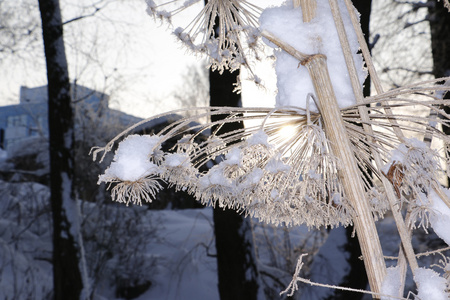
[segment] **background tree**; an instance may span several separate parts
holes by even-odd
[[[255,256],[251,231],[252,230],[250,220],[230,209],[226,208],[221,208],[216,206],[213,211],[214,228],[217,256],[218,284],[220,299],[225,300],[231,299],[254,300],[258,299],[258,290],[259,286],[257,264],[256,266]],[[242,107],[241,95],[235,92],[235,85],[239,80],[240,71],[236,69],[233,73],[229,69],[225,69],[222,73],[210,69],[209,76],[210,106],[223,106]],[[222,133],[231,132],[243,128],[244,124],[240,122],[227,123],[218,130]],[[211,121],[215,121],[226,118],[228,115],[215,115],[211,117]],[[218,18],[216,17],[215,23],[216,33],[217,35]]]
[[[199,66],[193,65],[189,66],[184,74],[183,79],[183,83],[177,88],[173,94],[173,96],[179,107],[183,108],[196,107],[204,107],[208,105],[209,99],[209,81],[208,79],[209,73],[204,62]],[[196,113],[188,111],[183,114],[187,116],[192,116]],[[199,120],[203,122],[207,122],[205,117],[204,120]]]
[[[0,62],[7,56],[11,56],[13,53],[16,58],[22,58],[25,53],[37,50],[38,44],[37,42],[39,33],[39,21],[36,14],[37,10],[36,4],[28,1],[20,0],[14,2],[1,0],[0,3],[0,36],[2,37],[0,41]]]
[[[48,90],[49,147],[50,151],[50,180],[51,202],[53,221],[53,263],[54,299],[80,299],[83,286],[80,264],[83,260],[81,256],[81,240],[79,233],[78,211],[74,197],[73,182],[74,167],[73,150],[74,137],[73,116],[71,102],[69,77],[64,44],[61,14],[58,0],[39,0],[39,7],[41,14],[45,56],[47,68]]]
[[[224,209],[217,206],[213,211],[214,229],[216,241],[219,292],[221,300],[234,299],[238,299],[247,300],[258,299],[258,273],[254,253],[250,220],[230,209]],[[230,72],[229,70],[225,70],[221,75],[218,71],[210,71],[209,75],[210,85],[210,106],[226,106],[241,107],[241,96],[233,91],[239,75],[239,71]],[[243,123],[227,124],[221,128],[221,132],[233,131],[243,127]],[[212,121],[218,120],[227,116],[212,116]]]
[[[431,40],[431,46],[433,62],[433,67],[432,72],[435,78],[450,76],[450,62],[449,58],[450,52],[450,5],[446,1],[428,0],[427,3],[429,16],[428,18],[430,26]],[[450,113],[450,107],[444,105],[445,112]],[[444,128],[444,132],[448,135],[450,134],[450,128]],[[448,99],[449,95],[443,96]]]

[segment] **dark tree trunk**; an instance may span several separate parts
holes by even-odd
[[[219,294],[221,300],[248,300],[257,299],[258,289],[258,276],[253,247],[250,221],[232,210],[215,207],[213,214],[215,232],[217,257]],[[210,106],[241,106],[241,98],[239,94],[233,93],[233,84],[237,81],[238,71],[231,73],[225,70],[221,76],[217,71],[210,71]],[[242,128],[243,124],[236,123],[226,125],[221,128],[221,132],[224,132]],[[213,116],[212,121],[216,120],[226,116]]]
[[[450,76],[450,12],[444,6],[444,1],[429,0],[429,19],[431,35],[431,44],[433,60],[433,75],[437,78]]]
[[[363,31],[366,43],[370,46],[370,42],[369,38],[370,32],[370,24],[371,6],[372,0],[352,0],[353,4],[360,14],[360,22],[362,30]],[[368,75],[364,83],[364,88],[363,90],[364,96],[370,96],[371,89],[370,78]]]
[[[352,236],[353,230],[353,226],[348,226],[346,229],[346,234],[347,242],[342,250],[348,252],[349,254],[347,261],[350,267],[349,271],[340,284],[340,286],[350,287],[358,289],[366,289],[368,284],[368,280],[365,269],[364,262],[358,258],[362,255],[359,243],[357,238]],[[365,36],[366,43],[369,44],[369,36],[370,32],[369,29],[371,9],[371,0],[353,0],[354,5],[361,15],[360,20],[362,30]],[[362,299],[365,294],[339,290],[335,290],[334,295],[329,299]],[[365,82],[363,91],[365,96],[370,96],[370,79],[368,76]]]
[[[50,152],[50,180],[51,204],[53,219],[53,264],[54,286],[54,299],[59,300],[79,299],[83,288],[82,278],[79,266],[79,249],[77,228],[72,223],[77,212],[68,210],[76,207],[72,187],[74,164],[72,149],[73,141],[73,121],[67,63],[65,55],[62,24],[59,2],[58,0],[39,0],[39,6],[41,14],[44,45],[47,69],[48,89],[49,148]]]
[[[429,6],[429,20],[431,36],[431,44],[433,60],[433,75],[437,78],[450,76],[450,12],[444,6],[444,1],[428,0]],[[450,135],[450,128],[444,126],[443,130],[445,134]],[[447,114],[450,113],[450,106],[444,106],[443,108]],[[450,98],[450,92],[445,96],[446,100]]]

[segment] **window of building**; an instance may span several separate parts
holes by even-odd
[[[22,127],[27,127],[27,116],[24,114],[21,115],[11,116],[8,117],[7,122],[7,127],[19,127],[24,126]]]

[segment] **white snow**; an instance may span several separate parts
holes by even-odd
[[[264,172],[262,169],[258,168],[254,168],[247,176],[244,182],[240,184],[240,188],[245,189],[243,188],[247,188],[249,186],[258,184],[264,174]]]
[[[436,234],[442,239],[450,246],[450,209],[436,193],[435,191],[431,191],[431,195],[430,208],[433,210],[429,217],[431,225]],[[442,189],[449,199],[450,197],[450,191],[447,189]]]
[[[96,203],[82,203],[90,216],[84,224],[93,235],[86,245],[86,250],[91,262],[107,270],[101,271],[102,277],[96,280],[94,299],[103,300],[120,299],[114,295],[115,287],[112,278],[118,274],[123,266],[117,264],[117,257],[108,257],[106,262],[97,261],[105,258],[102,253],[132,257],[142,255],[149,261],[154,261],[156,265],[147,265],[148,278],[152,283],[149,289],[137,298],[141,300],[154,299],[180,300],[189,299],[219,299],[216,258],[205,254],[215,254],[212,208],[177,210],[148,210],[136,207],[108,206],[109,214],[104,212],[106,207],[98,208]],[[0,223],[0,299],[48,299],[53,286],[51,258],[52,247],[51,228],[51,215],[49,207],[49,188],[38,183],[8,183],[0,180]],[[133,227],[135,222],[144,228],[133,235],[122,236],[110,231],[102,232],[106,227],[114,230]],[[117,244],[123,244],[125,240],[132,244],[142,241],[146,244],[136,249],[140,253],[130,253],[134,247],[117,249]],[[122,275],[126,278],[132,275],[128,266]],[[108,246],[108,250],[95,248],[93,245]],[[142,240],[142,234],[146,234],[146,238]],[[87,267],[94,268],[91,264]]]
[[[215,254],[214,234],[212,225],[212,207],[203,209],[191,209],[175,211],[166,210],[162,211],[149,211],[149,218],[159,218],[159,222],[165,226],[157,232],[160,239],[149,245],[152,255],[158,257],[158,271],[154,276],[153,284],[147,292],[140,296],[136,300],[159,299],[173,300],[194,299],[219,299],[216,261],[215,257],[207,256],[206,253]]]
[[[390,168],[394,163],[399,164],[403,164],[406,153],[407,155],[408,149],[406,145],[402,143],[395,149],[391,151],[391,155],[389,163],[383,166],[382,171],[386,174],[388,174]]]
[[[150,260],[155,260],[156,264],[149,275],[152,285],[138,300],[157,299],[177,300],[188,299],[219,299],[217,285],[216,258],[205,254],[215,254],[212,213],[211,207],[202,209],[152,211],[144,209],[142,217],[144,228],[151,228],[153,222],[158,224],[156,236],[147,242],[143,255]],[[31,293],[41,300],[51,289],[52,282],[51,265],[47,259],[51,258],[50,214],[39,214],[39,220],[22,211],[27,207],[34,212],[49,211],[45,207],[48,203],[48,188],[42,185],[29,183],[19,184],[7,184],[0,180],[0,190],[7,191],[0,202],[0,230],[3,234],[0,238],[0,261],[3,266],[0,270],[0,298],[16,299],[11,295],[23,295]],[[323,283],[339,283],[348,268],[346,260],[348,254],[341,251],[345,241],[345,229],[341,227],[331,230],[330,237],[314,258],[309,279]],[[425,278],[418,278],[423,283],[418,294],[424,299],[442,299],[442,292],[433,298],[434,289],[442,288],[442,279],[430,270],[426,271]],[[387,245],[386,254],[391,255],[398,253],[399,238],[395,235],[395,222],[385,223],[390,218],[384,218],[384,227],[380,227],[380,233],[383,245]],[[258,250],[266,271],[271,271],[287,286],[293,271],[287,272],[270,266],[270,254],[269,249],[263,251],[267,245],[258,244]],[[301,292],[302,299],[318,299],[317,295],[329,295],[333,290],[307,286]],[[317,238],[311,238],[307,226],[297,228],[298,236],[291,242],[295,249],[307,241],[312,242]],[[113,286],[96,286],[97,299],[115,299]],[[106,222],[134,222],[129,218],[134,213],[123,215],[129,217],[118,219],[107,215]],[[282,230],[269,236],[272,242],[284,232]],[[92,212],[95,204],[86,205],[86,211]],[[116,207],[127,212],[132,208]],[[94,218],[92,230],[98,228]],[[12,219],[23,220],[18,223]],[[258,176],[257,172],[249,177]],[[86,251],[93,251],[88,246]],[[261,235],[262,240],[267,235]],[[394,239],[389,244],[388,239]],[[27,226],[31,222],[34,226]]]
[[[414,278],[418,286],[418,292],[417,297],[422,300],[426,300],[430,299],[437,300],[447,300],[450,298],[450,294],[446,290],[446,282],[445,278],[439,276],[439,274],[434,271],[430,269],[423,268],[419,268],[415,270],[415,274]]]
[[[397,297],[401,296],[400,294],[399,296],[401,285],[401,271],[399,267],[389,267],[388,269],[387,267],[387,272],[382,284],[381,289],[381,294]],[[381,300],[389,300],[394,299],[394,298],[383,296],[382,295]]]
[[[260,130],[250,136],[247,140],[247,143],[250,145],[256,145],[260,144],[269,147],[268,139],[268,135],[262,130]]]
[[[211,169],[207,174],[199,178],[199,186],[204,189],[209,187],[212,186],[217,185],[230,186],[230,182],[228,178],[226,178],[223,174],[222,169],[216,168],[220,165],[216,165],[216,167]]]
[[[154,148],[159,141],[160,137],[156,136],[140,135],[131,135],[119,144],[119,147],[115,154],[114,159],[109,168],[105,172],[105,174],[100,176],[99,181],[107,181],[113,178],[117,178],[123,181],[134,181],[152,174],[160,172],[158,166],[150,161],[150,155],[154,152]]]
[[[343,54],[328,1],[317,1],[316,17],[309,23],[303,23],[301,8],[293,9],[293,1],[287,1],[283,6],[266,9],[262,14],[260,18],[261,29],[271,33],[281,40],[290,44],[299,51],[305,54],[324,54],[327,58],[327,63],[333,87],[340,107],[350,106],[356,102],[351,85]],[[289,106],[295,106],[306,108],[307,94],[315,92],[306,67],[299,65],[299,61],[283,51],[275,51],[278,94],[276,101],[276,107]],[[360,82],[362,86],[367,73],[363,68],[362,56],[357,53],[359,46],[356,36],[343,1],[338,1],[352,51]],[[316,105],[311,104],[311,110],[317,111]]]
[[[265,167],[265,170],[269,172],[274,174],[280,172],[287,172],[291,169],[290,165],[286,164],[278,157],[278,158],[270,160]]]
[[[165,164],[170,167],[177,167],[182,166],[189,165],[190,160],[188,155],[185,153],[168,153],[165,157]]]
[[[230,165],[236,165],[240,166],[241,164],[241,149],[237,147],[233,147],[226,155],[225,157],[226,159],[224,162],[225,164]]]

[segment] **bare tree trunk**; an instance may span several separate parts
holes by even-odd
[[[437,78],[450,76],[450,58],[449,60],[450,52],[450,12],[444,6],[444,1],[428,0],[428,8],[431,37],[431,45],[433,60],[433,75]],[[450,127],[443,126],[443,131],[446,135],[450,135]],[[443,109],[448,115],[450,112],[450,106],[444,106]],[[450,93],[447,93],[443,98],[450,99]],[[450,183],[450,178],[447,178],[447,187]],[[450,156],[450,153],[447,153],[447,157]]]
[[[450,76],[450,58],[449,60],[450,52],[450,12],[444,6],[444,1],[428,0],[429,21],[431,34],[431,44],[433,60],[433,75],[437,78]],[[450,133],[450,127],[444,127],[443,130],[448,136]],[[444,106],[443,108],[446,113],[450,113],[450,107]],[[449,99],[450,95],[448,92],[445,98]]]
[[[72,184],[74,166],[73,152],[72,148],[74,139],[73,124],[73,114],[71,104],[70,87],[67,64],[63,39],[63,32],[59,0],[39,0],[39,6],[41,14],[44,45],[47,69],[48,89],[48,109],[50,153],[50,179],[51,201],[53,220],[53,257],[54,299],[61,300],[80,299],[83,284],[79,264],[80,258],[78,232],[77,213]]]
[[[450,12],[444,6],[444,1],[428,0],[429,6],[428,5],[429,13],[429,19],[431,34],[431,40],[433,60],[433,75],[437,78],[450,76],[450,62],[449,58],[450,52]]]
[[[233,210],[216,207],[213,213],[216,243],[218,275],[219,285],[219,294],[221,300],[256,300],[258,293],[258,275],[253,247],[250,221],[237,213]],[[226,70],[221,75],[216,71],[210,71],[210,106],[241,106],[241,98],[239,94],[233,93],[234,88],[233,84],[236,83],[239,70],[232,73]],[[228,123],[221,128],[221,132],[231,131],[240,128],[242,128],[243,124]],[[213,116],[213,121],[226,116]]]

